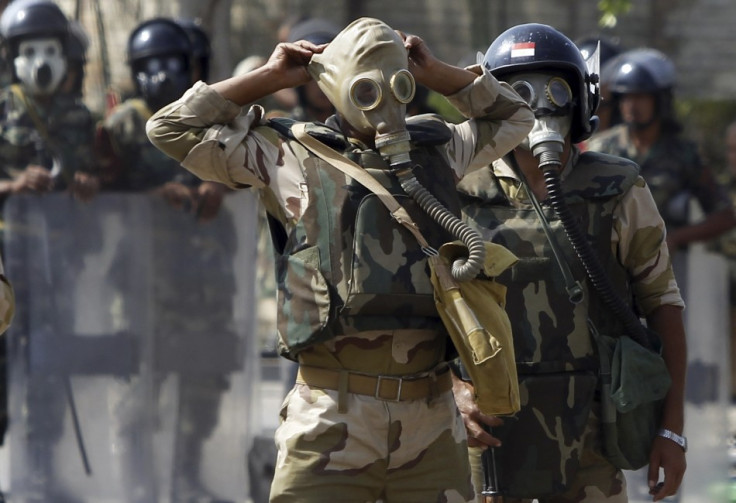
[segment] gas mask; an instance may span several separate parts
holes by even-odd
[[[157,110],[181,97],[186,90],[191,86],[191,79],[185,58],[181,55],[170,55],[166,56],[153,56],[134,62],[134,74],[138,90],[145,100],[147,104],[153,111]]]
[[[409,162],[410,143],[405,121],[406,105],[413,98],[415,91],[415,81],[408,69],[407,51],[400,36],[387,25],[376,19],[362,18],[353,22],[334,38],[322,54],[314,54],[308,66],[308,71],[335,107],[338,114],[360,133],[366,135],[375,135],[375,144],[380,154],[394,167]]]
[[[520,146],[530,151],[538,158],[543,151],[561,153],[567,136],[571,129],[573,114],[572,90],[565,79],[556,74],[522,73],[514,76],[507,81],[511,86],[531,107],[535,115],[535,122],[531,131]]]
[[[14,60],[16,74],[26,89],[31,95],[40,96],[47,96],[54,93],[65,76],[67,65],[61,42],[56,38],[44,38],[40,39],[30,39],[21,41],[18,46],[18,55]]]

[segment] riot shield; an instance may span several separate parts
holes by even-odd
[[[7,440],[12,501],[159,502],[206,499],[240,501],[248,492],[244,457],[251,440],[248,409],[256,380],[257,353],[253,343],[253,265],[255,253],[255,201],[249,193],[228,194],[216,220],[200,224],[192,214],[173,209],[156,197],[139,194],[102,194],[89,204],[79,203],[65,194],[11,197],[5,204],[4,249],[7,273],[16,290],[18,309],[14,324],[8,332],[10,425]]]

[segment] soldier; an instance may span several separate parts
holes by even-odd
[[[459,185],[465,220],[486,239],[505,246],[520,258],[518,263],[497,280],[507,287],[506,310],[510,316],[522,401],[522,410],[512,418],[504,419],[483,415],[472,400],[472,384],[457,380],[453,388],[466,423],[470,447],[492,448],[504,501],[579,502],[627,502],[624,473],[603,456],[599,425],[601,406],[598,377],[598,358],[591,327],[604,334],[623,333],[623,324],[592,286],[564,228],[553,201],[564,201],[575,221],[584,222],[583,236],[591,243],[627,306],[633,304],[662,339],[664,358],[672,378],[661,422],[662,433],[683,442],[683,398],[686,356],[681,299],[670,264],[663,221],[635,164],[627,160],[579,150],[575,145],[593,133],[598,96],[595,75],[588,69],[578,49],[565,35],[544,24],[522,24],[505,31],[489,46],[482,64],[497,78],[510,84],[534,108],[536,120],[530,135],[512,153],[465,177]],[[676,493],[685,471],[684,449],[673,440],[657,436],[651,447],[648,482],[654,502]],[[546,216],[551,237],[546,236],[540,213]],[[571,298],[577,283],[583,295]],[[664,469],[664,483],[659,485],[659,469]],[[533,200],[540,202],[540,210],[534,210]]]
[[[623,123],[588,141],[588,149],[634,160],[640,167],[642,175],[648,184],[667,227],[667,241],[674,260],[682,259],[673,253],[695,242],[711,240],[736,225],[736,218],[725,189],[718,185],[711,170],[701,162],[697,145],[682,136],[682,128],[677,120],[673,103],[673,93],[676,75],[673,63],[660,51],[646,48],[630,50],[616,57],[610,64],[607,82]],[[691,223],[690,204],[694,197],[706,215],[701,222]],[[678,270],[678,280],[682,282],[684,278]]]
[[[298,381],[285,400],[276,437],[279,453],[270,501],[322,502],[333,498],[343,501],[473,501],[464,430],[453,401],[446,355],[448,337],[434,307],[426,257],[413,234],[392,219],[383,204],[355,179],[340,172],[344,158],[356,161],[356,178],[368,174],[400,198],[433,247],[453,238],[399,188],[393,167],[402,166],[408,157],[423,167],[413,169],[413,176],[444,204],[456,209],[455,181],[469,170],[505,153],[526,135],[532,120],[527,106],[507,87],[486,73],[453,67],[435,58],[419,37],[401,35],[379,20],[362,17],[349,25],[326,46],[303,41],[278,44],[265,66],[210,86],[198,83],[176,102],[155,114],[147,124],[151,141],[201,178],[218,180],[234,188],[256,187],[278,228],[273,231],[279,293],[279,332],[282,354],[300,362]],[[324,123],[297,123],[281,117],[265,121],[261,107],[241,108],[279,89],[305,84],[313,78],[339,112]],[[412,99],[415,81],[449,97],[470,119],[458,126],[428,119],[406,131],[405,106]],[[332,158],[327,163],[315,151]]]
[[[222,277],[221,270],[227,270],[236,246],[233,235],[221,235],[222,220],[231,218],[220,210],[227,188],[219,183],[199,180],[153,146],[145,134],[145,124],[152,113],[179,97],[196,80],[206,79],[209,71],[209,43],[204,32],[192,23],[164,18],[154,18],[141,23],[130,34],[127,47],[128,61],[136,90],[135,95],[114,108],[98,129],[98,144],[105,175],[103,189],[111,191],[142,192],[163,198],[170,206],[191,216],[191,221],[161,210],[154,219],[154,260],[156,275],[152,309],[155,314],[154,340],[155,390],[160,393],[167,378],[173,376],[179,384],[175,426],[175,453],[170,497],[172,501],[208,501],[214,497],[204,483],[201,467],[204,445],[217,426],[223,393],[229,388],[229,375],[235,367],[214,360],[207,362],[201,346],[214,346],[237,360],[238,355],[233,324],[232,299],[234,284],[232,276]],[[139,501],[153,501],[151,474],[141,472],[134,455],[122,467],[142,491],[131,491]],[[181,313],[203,310],[208,314],[195,323],[185,319]],[[209,282],[201,284],[202,270],[209,272]],[[220,219],[220,225],[208,225],[215,218]]]
[[[0,157],[3,162],[0,185],[0,197],[15,193],[43,193],[52,190],[70,190],[78,199],[87,200],[93,196],[99,185],[92,153],[94,123],[91,113],[78,98],[62,91],[62,85],[67,75],[70,36],[68,20],[55,3],[43,0],[24,0],[13,3],[2,15],[2,35],[9,48],[9,53],[14,65],[14,83],[0,91],[0,108],[2,116],[0,131]]]
[[[70,191],[77,200],[87,201],[96,194],[99,184],[92,152],[94,123],[90,110],[83,104],[80,94],[71,92],[66,83],[72,82],[71,62],[76,60],[77,37],[81,32],[72,32],[68,19],[54,2],[45,0],[18,0],[7,7],[0,19],[0,29],[13,71],[12,83],[0,91],[0,156],[0,197],[4,206],[7,197],[16,194],[43,194],[53,191]],[[21,401],[23,407],[18,417],[19,431],[27,427],[28,454],[30,459],[24,475],[41,498],[50,497],[57,501],[66,501],[65,491],[53,475],[53,450],[62,436],[66,409],[63,374],[45,367],[33,368],[27,376],[27,387]],[[13,333],[14,347],[23,348],[20,357],[24,362],[34,360],[45,350],[43,338],[30,334],[27,312],[22,310]],[[18,298],[24,300],[29,286],[17,281]]]

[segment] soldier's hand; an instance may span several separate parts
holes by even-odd
[[[99,190],[100,182],[99,178],[95,175],[82,172],[76,172],[70,189],[75,199],[84,202],[88,202],[96,195]]]
[[[215,218],[221,206],[223,198],[227,191],[227,187],[219,183],[208,181],[204,181],[197,189],[197,210],[198,220],[205,222],[209,221]]]
[[[310,81],[311,77],[307,71],[307,65],[314,54],[321,53],[327,46],[327,44],[317,45],[307,41],[302,40],[292,43],[282,43],[278,44],[266,63],[266,66],[270,66],[272,70],[284,78],[283,88],[290,87],[297,87]]]
[[[660,437],[656,437],[653,443],[650,458],[648,473],[649,492],[652,497],[652,501],[659,501],[668,496],[675,495],[679,488],[682,482],[686,468],[686,464],[685,453],[681,447],[670,440]],[[664,470],[664,481],[658,481],[660,468]]]
[[[14,180],[12,193],[24,193],[28,192],[45,193],[51,191],[53,187],[53,179],[49,170],[39,165],[30,165]]]
[[[464,381],[453,374],[453,385],[452,389],[456,404],[461,414],[466,428],[469,447],[479,447],[483,448],[492,447],[499,447],[501,444],[500,440],[490,434],[484,426],[494,427],[502,425],[503,421],[499,418],[494,416],[489,416],[481,412],[474,399],[474,390],[472,384]]]
[[[397,31],[404,41],[404,45],[408,51],[409,65],[409,70],[415,78],[416,81],[421,84],[425,83],[432,78],[431,74],[433,65],[437,62],[436,58],[422,39],[415,35],[407,34]]]
[[[173,207],[177,209],[182,209],[186,211],[194,211],[194,195],[192,189],[185,185],[177,182],[168,182],[154,190],[154,193],[160,195]]]

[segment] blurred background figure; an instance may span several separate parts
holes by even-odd
[[[736,225],[736,219],[725,188],[718,184],[711,169],[703,164],[696,144],[683,136],[673,103],[673,94],[676,81],[675,67],[668,57],[655,49],[643,48],[625,52],[614,59],[607,80],[612,97],[618,108],[622,123],[600,134],[588,142],[588,149],[628,158],[640,164],[642,175],[650,187],[656,203],[667,225],[667,241],[673,256],[678,249],[682,249],[691,243],[713,239]],[[696,200],[706,216],[694,224],[689,205]],[[678,275],[678,282],[685,280]]]
[[[77,200],[88,201],[97,193],[99,185],[93,153],[94,118],[81,99],[88,38],[81,26],[71,24],[55,2],[44,0],[19,0],[7,6],[0,19],[5,67],[12,70],[11,81],[0,90],[0,201],[4,209],[8,197],[17,194],[43,194],[53,191],[69,191]],[[53,453],[62,436],[67,408],[73,401],[68,373],[40,364],[25,367],[22,407],[13,411],[13,420],[26,435],[20,442],[27,453],[23,467],[25,485],[39,501],[69,501],[66,489],[56,480]],[[47,345],[50,338],[63,337],[60,324],[32,334],[28,318],[26,278],[20,278],[15,286],[22,305],[17,325],[9,337],[13,358],[25,362],[43,360],[42,355],[54,353]],[[0,428],[4,434],[8,422],[4,402]],[[68,308],[68,304],[46,306],[50,312]],[[3,367],[3,395],[6,396],[7,373]],[[79,262],[69,261],[68,270],[75,270]],[[49,236],[41,236],[45,244]],[[44,229],[34,229],[40,235]]]
[[[297,104],[291,113],[293,118],[300,121],[312,121],[323,122],[334,113],[334,108],[313,79],[306,84],[296,88]],[[289,30],[287,42],[295,42],[301,40],[306,40],[317,45],[326,44],[332,41],[340,30],[336,25],[329,21],[321,18],[308,18],[295,23]]]
[[[192,73],[192,82],[202,81],[209,82],[211,55],[211,47],[209,37],[198,21],[193,19],[184,18],[176,20],[186,31],[190,38],[192,49],[191,61]]]
[[[223,227],[206,225],[213,219],[230,217],[219,213],[227,188],[220,183],[200,181],[154,147],[146,138],[145,123],[155,110],[177,98],[197,80],[206,80],[209,75],[210,48],[208,36],[194,21],[154,18],[143,22],[131,32],[128,43],[128,59],[137,94],[115,108],[99,127],[97,137],[105,174],[104,190],[149,193],[162,198],[176,213],[164,211],[156,214],[153,257],[156,273],[153,306],[156,316],[154,330],[154,389],[160,401],[167,401],[161,392],[167,379],[175,379],[174,446],[171,501],[214,501],[214,496],[202,481],[203,446],[217,425],[222,395],[229,387],[228,375],[238,366],[237,336],[232,325],[233,278],[219,275],[233,255],[235,244],[232,237],[217,232]],[[137,472],[139,451],[122,460],[123,478],[133,481],[153,475]],[[152,482],[144,482],[135,497],[142,502],[151,497]],[[186,263],[202,265],[210,276],[207,284],[202,284],[201,270],[187,272]],[[185,313],[203,309],[208,314],[195,324]],[[200,222],[192,234],[184,224],[194,220]],[[231,355],[225,363],[217,360],[223,353]],[[156,418],[156,424],[164,424],[164,418]],[[121,430],[139,430],[121,425]],[[209,357],[203,346],[211,348]],[[160,474],[159,481],[169,479]]]

